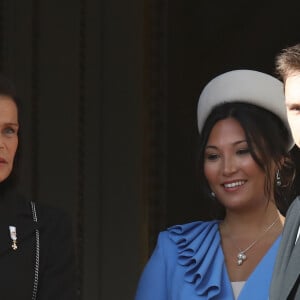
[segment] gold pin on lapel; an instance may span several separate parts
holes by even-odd
[[[17,238],[16,227],[14,226],[9,226],[10,236],[12,240],[12,244],[11,246],[13,250],[17,250],[18,246],[17,245]]]

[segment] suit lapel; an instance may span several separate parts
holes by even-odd
[[[293,287],[300,273],[300,242],[298,241],[294,248],[292,253],[286,270],[284,279],[284,283],[282,286],[282,299],[287,299],[287,298]]]
[[[295,246],[295,242],[299,227],[300,223],[300,199],[299,197],[295,199],[290,211],[289,211],[284,228],[282,243],[280,251],[278,254],[279,264],[280,270],[275,268],[275,272],[279,272],[278,280],[273,283],[277,285],[278,292],[281,296],[280,299],[287,299],[300,273],[300,242],[299,238]]]

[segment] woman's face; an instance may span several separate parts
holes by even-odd
[[[14,101],[8,96],[0,95],[0,182],[4,181],[10,174],[12,170],[15,156],[18,144],[18,130],[19,126],[18,121],[18,114],[17,107]]]
[[[265,182],[265,172],[259,167],[250,154],[244,131],[240,124],[234,118],[228,118],[218,121],[213,127],[208,140],[205,151],[204,164],[204,172],[209,185],[211,189],[216,195],[218,199],[225,208],[234,210],[244,208],[257,207],[257,205],[266,203],[266,199],[264,190]]]

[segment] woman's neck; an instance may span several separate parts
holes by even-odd
[[[273,203],[269,203],[268,206],[263,209],[250,212],[243,212],[245,213],[237,212],[227,211],[224,220],[221,224],[221,227],[225,234],[227,233],[233,235],[245,235],[245,233],[251,236],[252,234],[255,235],[263,229],[261,228],[265,228],[274,222],[279,217],[278,223],[283,227],[285,217],[281,215],[279,211]]]

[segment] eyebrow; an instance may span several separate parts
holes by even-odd
[[[247,141],[245,140],[241,140],[237,141],[231,144],[234,146],[235,146],[242,143],[246,142],[247,144]],[[207,150],[207,148],[218,149],[218,147],[213,145],[207,145],[206,148]]]
[[[10,126],[19,127],[19,123],[9,122],[3,122],[2,126],[3,125],[6,126]]]
[[[299,108],[300,107],[300,103],[296,103],[286,102],[286,106],[289,108]]]

